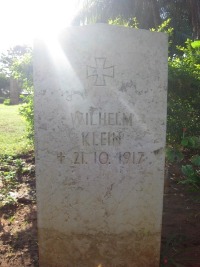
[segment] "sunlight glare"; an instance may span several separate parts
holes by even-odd
[[[67,56],[64,52],[58,40],[55,36],[52,36],[45,40],[44,41],[51,57],[52,62],[54,66],[56,75],[58,77],[59,87],[62,91],[65,96],[65,100],[71,101],[74,95],[79,96],[84,99],[84,94],[85,94],[83,85],[80,80],[73,68]],[[66,72],[70,77],[70,79],[69,80],[66,76]],[[64,98],[62,98],[61,101],[63,100],[64,102]]]
[[[6,47],[8,48],[15,45],[20,45],[29,44],[31,45],[35,37],[39,37],[46,38],[47,35],[53,34],[66,27],[70,25],[75,16],[78,12],[83,4],[83,0],[17,0],[19,1],[11,0],[1,0],[1,6],[2,10],[0,18],[0,29],[1,35],[0,50]]]
[[[75,16],[81,8],[81,3],[84,1],[76,0],[73,1],[69,0],[56,0],[52,1],[44,0],[43,1],[39,0],[35,0],[34,4],[33,5],[33,11],[36,15],[36,19],[35,19],[33,24],[32,25],[32,29],[34,33],[34,36],[45,38],[45,36],[47,36],[58,33],[58,31],[70,25]]]
[[[45,43],[50,55],[54,65],[57,77],[59,77],[59,85],[60,89],[64,92],[67,99],[69,100],[73,97],[74,93],[74,88],[78,88],[78,92],[75,93],[82,97],[83,97],[84,91],[83,86],[72,67],[67,56],[62,49],[58,40],[59,33],[65,28],[70,25],[75,16],[80,9],[82,4],[83,4],[83,0],[76,0],[72,1],[68,0],[57,0],[51,1],[45,0],[41,1],[40,0],[35,0],[35,9],[38,8],[38,2],[40,2],[40,8],[37,13],[37,22],[33,27],[35,38],[41,40]],[[64,80],[65,74],[66,73],[71,76],[73,83],[69,87],[69,82]],[[67,83],[69,88],[66,88]]]

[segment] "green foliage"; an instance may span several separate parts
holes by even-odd
[[[189,136],[187,137],[183,136],[181,143],[181,145],[167,148],[166,153],[166,159],[170,162],[172,163],[177,161],[180,162],[184,160],[184,162],[186,161],[190,164],[182,165],[181,170],[185,177],[184,180],[181,180],[180,183],[190,185],[191,188],[195,190],[200,190],[200,156],[197,152],[199,151],[200,147],[200,138],[195,136]],[[189,157],[189,163],[186,157],[188,155],[190,155],[192,154],[194,155]],[[184,148],[186,152],[187,152],[185,157],[183,152]]]
[[[200,166],[200,156],[199,155],[196,155],[192,156],[191,160],[192,164],[196,166]]]
[[[170,47],[172,43],[172,39],[174,31],[174,29],[170,26],[171,22],[171,18],[168,18],[168,19],[164,21],[159,25],[155,28],[150,29],[150,31],[157,32],[163,32],[167,34],[169,38],[169,47]]]
[[[199,45],[200,41],[197,41],[193,42],[192,40],[188,39],[185,43],[185,46],[177,46],[178,51],[182,52],[182,56],[175,56],[171,58],[170,59],[170,66],[171,66],[177,69],[178,68],[181,72],[182,76],[181,76],[184,81],[184,82],[188,80],[185,78],[189,78],[191,80],[186,84],[190,84],[192,79],[194,79],[194,83],[198,85],[199,85],[200,78],[199,73],[200,75],[200,50],[198,45],[193,45],[198,43]],[[175,74],[179,76],[177,72]]]
[[[171,27],[170,28],[171,18],[168,18],[168,19],[164,21],[159,25],[158,26],[158,27],[150,29],[152,31],[160,32],[164,32],[168,34],[170,36],[174,35],[173,34],[174,29]]]
[[[200,149],[200,138],[196,136],[190,136],[188,137],[184,137],[181,142],[181,145],[187,148],[189,148]]]
[[[189,135],[199,135],[200,115],[200,51],[199,46],[193,43],[196,43],[188,39],[183,47],[178,46],[177,48],[181,55],[178,53],[172,57],[169,58],[169,75],[168,98],[168,116],[167,139],[168,143],[179,143],[181,137],[182,129],[186,128]],[[198,40],[197,44],[200,42]]]
[[[183,173],[186,177],[187,178],[180,182],[183,184],[187,184],[191,185],[193,189],[200,190],[200,169],[195,169],[193,165],[184,165],[186,166],[182,166],[182,171]]]
[[[25,135],[26,127],[25,121],[23,119],[19,114],[19,109],[20,105],[12,105],[8,106],[6,105],[0,104],[0,130],[1,128],[0,135],[0,155],[5,154],[13,155],[18,154],[24,153],[33,149],[32,145],[28,143],[28,139],[23,135]]]
[[[33,107],[33,74],[32,53],[32,49],[28,47],[24,46],[15,46],[15,47],[7,51],[7,53],[1,55],[2,73],[4,73],[8,76],[11,76],[17,80],[21,82],[23,90],[22,93],[24,93],[21,98],[23,103],[20,107],[20,113],[25,119],[27,123],[27,135],[30,141],[33,142],[33,131],[34,125],[33,112],[34,114]],[[10,100],[5,99],[4,103],[8,105]]]
[[[11,105],[11,100],[9,99],[5,99],[3,103],[5,105]]]
[[[13,162],[16,167],[16,172],[18,173],[22,173],[22,170],[25,163],[24,161],[21,160],[23,159],[17,158],[13,160]]]
[[[20,178],[26,165],[24,161],[17,156],[1,155],[0,158],[0,181],[2,185],[0,188],[0,207],[10,204],[15,204],[17,200],[16,197],[16,191],[18,190],[20,183]]]
[[[184,156],[182,152],[181,153],[180,148],[176,147],[168,147],[166,150],[166,158],[169,162],[173,163],[171,162],[177,162],[175,161],[179,162],[183,160]]]
[[[11,67],[12,72],[15,79],[22,81],[23,85],[23,87],[27,92],[31,93],[33,90],[33,73],[32,54],[32,50],[28,50],[30,51],[24,54],[19,58],[14,61]]]
[[[33,94],[31,94],[25,97],[23,96],[22,98],[24,103],[21,105],[19,109],[20,113],[25,119],[27,123],[27,135],[28,139],[32,142],[34,137],[34,109],[33,98]]]
[[[123,18],[122,16],[119,16],[114,19],[110,19],[109,18],[108,23],[112,25],[117,25],[121,26],[134,28],[139,29],[139,23],[136,17],[129,19],[128,20]],[[165,21],[164,21],[159,25],[155,28],[151,28],[150,31],[155,32],[163,32],[167,33],[169,37],[172,37],[174,28],[170,27],[171,20],[170,18]]]
[[[22,85],[24,90],[26,93],[26,95],[22,95],[21,98],[23,102],[23,104],[21,105],[19,110],[21,115],[24,117],[27,123],[27,136],[31,142],[33,141],[34,133],[34,117],[33,96],[33,72],[32,55],[32,51],[29,51],[31,52],[25,54],[20,58],[13,63],[12,67],[12,71],[15,78],[22,81]]]
[[[139,24],[135,16],[134,18],[128,20],[124,19],[120,16],[116,17],[118,18],[108,20],[108,23],[111,25],[117,25],[121,26],[134,28],[138,29],[138,26]]]
[[[0,188],[0,207],[1,207],[8,204],[12,204],[16,202],[16,199],[12,197],[12,191],[17,188],[18,185],[16,177],[16,171],[14,167],[11,163],[13,159],[13,157],[9,156],[1,156],[0,159],[0,180],[2,185]]]
[[[2,53],[1,55],[0,62],[1,63],[0,72],[7,76],[8,77],[12,76],[12,67],[13,63],[19,59],[25,54],[30,52],[31,50],[31,48],[30,47],[17,45],[12,48],[8,49],[6,53]]]
[[[191,46],[194,48],[200,48],[200,40],[196,41],[195,41],[191,43]]]

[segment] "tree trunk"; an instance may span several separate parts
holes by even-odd
[[[192,17],[190,17],[193,30],[193,38],[195,39],[199,39],[200,37],[200,1],[198,0],[188,0],[189,9],[190,11],[190,16]]]
[[[154,27],[157,28],[161,23],[160,13],[159,9],[158,2],[157,0],[151,0],[151,5],[153,17],[154,23]]]
[[[18,81],[12,77],[10,79],[10,102],[12,105],[19,104],[19,93],[20,95],[19,90]]]

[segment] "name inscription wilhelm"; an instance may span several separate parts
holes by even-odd
[[[115,112],[117,113],[109,112],[100,112],[94,111],[83,113],[79,111],[74,112],[76,113],[71,113],[72,124],[75,126],[85,125],[86,126],[133,126],[133,114],[131,113],[127,113]]]

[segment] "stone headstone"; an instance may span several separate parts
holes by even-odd
[[[165,34],[102,24],[70,28],[63,33],[58,40],[54,39],[48,43],[37,41],[35,45],[35,127],[38,219],[40,267],[152,267],[159,266],[164,172],[164,154],[166,123],[167,80],[167,38]]]

